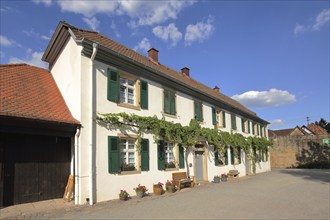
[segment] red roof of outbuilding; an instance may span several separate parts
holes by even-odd
[[[328,133],[327,131],[318,125],[314,123],[312,123],[307,126],[312,132],[313,132],[317,135],[327,135]]]
[[[80,123],[78,120],[74,119],[65,102],[51,74],[47,70],[37,67],[24,64],[7,64],[5,65],[0,65],[0,116],[5,116],[46,121],[59,122],[79,125]]]

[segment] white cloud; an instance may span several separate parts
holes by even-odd
[[[58,4],[62,11],[74,12],[75,13],[82,14],[87,17],[91,17],[98,13],[102,13],[110,15],[124,15],[128,16],[132,19],[129,23],[131,27],[134,27],[146,25],[151,25],[163,23],[169,19],[176,19],[178,14],[186,7],[190,6],[196,2],[191,0],[189,1],[167,0],[168,1],[135,1],[131,0],[123,1],[118,0],[116,1],[97,1],[97,3],[94,1],[75,1],[59,0]]]
[[[167,42],[168,40],[172,41],[171,45],[174,46],[178,43],[177,42],[181,40],[182,38],[182,33],[179,31],[174,23],[172,23],[167,26],[158,26],[154,27],[152,31],[153,31],[154,35]]]
[[[46,6],[50,6],[52,4],[52,0],[33,0],[31,1],[37,4],[44,4]]]
[[[113,21],[112,19],[110,27],[114,32],[117,38],[120,38],[121,36],[117,28],[117,26],[115,22],[114,23],[114,19]]]
[[[13,44],[11,40],[10,40],[6,37],[2,35],[0,35],[0,45],[3,46],[11,46]]]
[[[144,52],[148,51],[151,47],[151,43],[150,42],[147,38],[143,38],[134,48],[135,51],[140,50]]]
[[[185,45],[191,45],[194,41],[202,42],[208,38],[210,37],[214,30],[215,29],[213,24],[214,18],[211,16],[210,15],[206,22],[199,22],[195,24],[190,24],[186,27],[186,31],[184,39],[185,41]]]
[[[246,106],[249,107],[269,107],[278,106],[280,105],[292,103],[296,101],[296,99],[295,95],[289,93],[288,91],[280,90],[274,88],[267,91],[249,91],[242,94],[238,94],[231,97]]]
[[[33,52],[29,49],[28,48],[27,54],[27,58],[25,59],[21,59],[16,57],[12,57],[9,59],[9,63],[25,63],[36,66],[43,68],[47,68],[48,66],[48,64],[47,63],[42,61],[41,59],[43,55],[43,52]]]
[[[97,30],[100,24],[100,21],[98,20],[94,17],[90,18],[89,18],[86,17],[82,18],[85,23],[93,30]]]
[[[316,16],[313,24],[309,25],[301,25],[297,23],[293,31],[296,35],[300,33],[307,32],[318,31],[330,21],[330,9],[324,9],[317,15]]]
[[[40,39],[47,40],[47,41],[51,39],[50,36],[51,35],[51,31],[50,30],[49,36],[43,35],[35,31],[34,29],[29,29],[31,30],[23,30],[23,32],[26,36],[34,38],[38,38]]]
[[[313,30],[316,31],[320,30],[320,28],[328,22],[329,22],[330,18],[330,9],[324,9],[323,11],[319,13],[316,17],[315,22],[312,27]]]
[[[284,125],[285,121],[284,123],[284,120],[280,119],[276,119],[271,121],[270,122],[269,128],[270,127],[276,126],[280,126]]]

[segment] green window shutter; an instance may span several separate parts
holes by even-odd
[[[219,163],[219,157],[217,149],[216,151],[214,151],[215,160],[214,158],[215,162],[215,166],[217,166],[221,163]]]
[[[144,171],[149,171],[149,140],[147,139],[142,139],[141,142],[141,170]]]
[[[108,67],[107,74],[107,98],[109,101],[118,102],[119,98],[119,77],[118,72],[115,71],[109,68]]]
[[[222,111],[223,118],[222,122],[223,120],[223,128],[227,127],[226,126],[226,122],[225,111]]]
[[[245,125],[244,120],[245,122],[244,118],[241,118],[241,119],[242,132],[245,132]]]
[[[168,91],[164,89],[164,112],[170,114],[170,95],[169,91]]]
[[[142,81],[141,79],[140,84],[140,107],[143,109],[148,109],[148,83],[146,81]]]
[[[250,126],[250,121],[248,121],[248,132],[250,135],[251,131],[251,126],[250,128],[251,124]]]
[[[195,119],[199,121],[203,121],[202,108],[202,103],[197,101],[195,101],[194,104],[195,115]]]
[[[228,165],[228,150],[227,147],[224,155],[225,159],[225,164]]]
[[[170,92],[170,114],[175,115],[176,115],[176,106],[175,104],[176,96],[174,92]]]
[[[231,156],[230,154],[231,158],[231,164],[235,164],[235,160],[233,147],[230,147],[230,152]]]
[[[179,168],[185,168],[184,157],[184,149],[180,143],[179,145]]]
[[[241,149],[242,148],[238,147],[238,161],[240,165],[241,163]]]
[[[236,130],[237,129],[236,122],[236,115],[232,114],[231,114],[231,121],[232,129]]]
[[[267,148],[265,154],[266,152],[266,160],[267,162],[269,158],[268,157],[268,150]]]
[[[254,136],[255,132],[255,127],[254,129],[255,125],[252,121],[252,133]]]
[[[213,106],[212,108],[212,119],[213,125],[216,125],[217,124],[216,115],[216,110]]]
[[[164,143],[163,141],[159,141],[158,146],[158,170],[165,170],[165,154]]]
[[[111,173],[118,173],[121,171],[120,164],[120,153],[119,142],[119,138],[114,136],[108,136],[108,172]]]
[[[197,114],[198,110],[198,104],[195,100],[194,103],[194,112],[195,116],[194,117],[197,121],[198,119],[198,114],[197,116],[198,112]]]

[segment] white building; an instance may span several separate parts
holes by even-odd
[[[177,143],[166,143],[162,146],[158,146],[154,142],[152,134],[143,134],[142,146],[147,146],[144,157],[136,150],[137,135],[134,129],[124,131],[110,125],[101,125],[96,123],[96,114],[101,113],[132,113],[142,116],[155,116],[187,126],[194,117],[200,118],[203,127],[214,128],[214,122],[220,130],[224,131],[240,133],[246,137],[254,135],[267,137],[267,122],[239,103],[220,93],[217,87],[212,89],[190,78],[189,69],[185,67],[180,73],[158,62],[158,51],[150,48],[148,58],[122,45],[103,35],[93,31],[82,30],[64,22],[60,22],[43,56],[43,60],[48,62],[50,70],[73,116],[81,122],[82,127],[76,134],[72,167],[72,172],[75,176],[75,203],[82,204],[88,201],[92,203],[118,198],[118,194],[121,189],[125,189],[134,196],[133,188],[140,184],[145,185],[150,191],[153,183],[162,182],[172,179],[172,172],[186,171],[198,181],[212,181],[214,176],[236,168],[242,177],[252,172],[251,164],[242,150],[239,158],[233,158],[229,148],[224,163],[216,163],[213,147],[204,142],[186,149],[181,148]],[[266,159],[257,163],[256,173],[270,171],[270,164],[267,151]],[[173,161],[177,161],[175,168],[165,168],[159,165],[159,160],[166,163]],[[124,162],[129,165],[124,168],[120,165]],[[159,154],[166,155],[160,159]],[[124,171],[131,168],[135,170],[129,171]]]

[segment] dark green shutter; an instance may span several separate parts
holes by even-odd
[[[115,71],[109,68],[108,67],[107,74],[107,98],[109,101],[118,102],[119,98],[119,77],[118,72]]]
[[[141,142],[141,170],[144,171],[149,171],[149,140],[147,139],[142,139]]]
[[[158,146],[158,170],[165,170],[165,154],[164,143],[163,141],[159,141]]]
[[[119,142],[119,138],[117,137],[112,136],[108,136],[108,172],[111,173],[118,173],[121,171],[120,164],[120,153]]]
[[[179,168],[185,168],[184,157],[184,149],[180,143],[179,145]]]
[[[252,121],[252,133],[254,136],[255,132],[255,128],[254,130],[255,125]]]
[[[198,105],[196,101],[194,101],[194,111],[195,117],[194,117],[197,121],[198,119],[198,114],[197,116],[198,112],[197,113],[198,109]]]
[[[217,123],[216,114],[216,110],[213,106],[212,108],[212,119],[213,125],[216,125]]]
[[[231,114],[231,121],[232,129],[236,130],[237,129],[236,122],[236,115],[232,114]]]
[[[238,161],[240,165],[241,163],[241,149],[242,148],[238,147]]]
[[[214,151],[215,160],[214,158],[215,162],[215,166],[217,166],[221,163],[219,163],[219,157],[217,149],[216,151]]]
[[[176,96],[174,92],[170,92],[170,114],[175,115],[176,115],[176,106],[175,104]]]
[[[241,118],[242,130],[242,132],[245,132],[245,125],[244,120],[245,122],[244,118]]]
[[[231,164],[235,164],[235,160],[233,147],[230,147],[231,160]]]
[[[248,119],[248,132],[250,135],[251,132],[250,121]]]
[[[197,101],[195,101],[194,104],[195,115],[195,119],[199,121],[203,121],[202,108],[202,103]]]
[[[224,155],[225,159],[225,164],[228,165],[228,149],[227,147]]]
[[[141,79],[140,84],[140,107],[143,109],[148,109],[148,83],[146,81],[142,81]]]
[[[164,89],[164,96],[163,94],[164,98],[164,112],[166,113],[170,113],[170,100],[169,93],[168,91]]]
[[[223,121],[222,119],[223,124],[223,128],[227,127],[226,126],[226,122],[225,111],[222,111],[222,115]]]
[[[268,150],[267,148],[265,154],[266,152],[266,161],[268,161]]]

